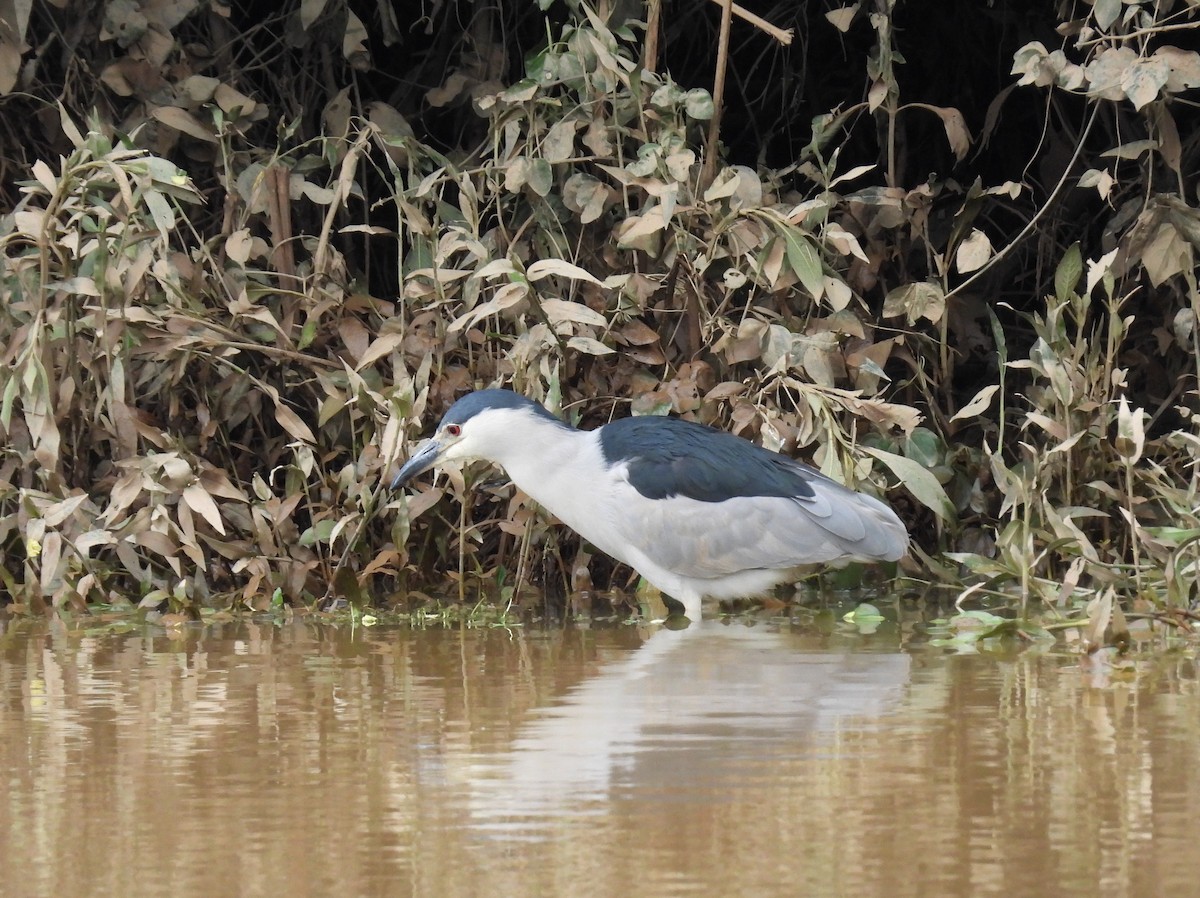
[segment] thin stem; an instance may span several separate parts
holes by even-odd
[[[717,59],[713,93],[714,110],[706,138],[705,155],[702,183],[707,186],[712,183],[715,171],[723,106],[723,99],[728,59],[728,51],[732,14],[732,0],[722,0],[722,14],[718,45]]]

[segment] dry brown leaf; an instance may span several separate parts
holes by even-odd
[[[240,117],[250,117],[257,111],[257,104],[254,100],[227,84],[221,83],[214,89],[213,98],[217,104],[225,113],[230,114],[237,112]]]
[[[40,584],[43,595],[51,595],[54,589],[55,582],[61,579],[60,562],[62,562],[63,538],[61,533],[57,531],[47,533],[41,547],[40,561]]]
[[[990,406],[993,398],[999,389],[999,384],[993,384],[983,388],[965,405],[950,418],[951,422],[979,415],[986,411]]]
[[[604,355],[614,353],[614,349],[592,338],[580,336],[573,336],[567,342],[568,347],[590,355]]]
[[[226,531],[219,509],[212,497],[199,482],[194,482],[182,490],[182,498],[192,510],[199,514],[221,535],[225,535]]]
[[[916,102],[913,106],[931,111],[938,116],[942,123],[950,147],[956,158],[960,161],[964,159],[970,150],[972,139],[964,117],[958,109],[950,107],[942,107]]]
[[[561,163],[569,159],[574,153],[574,144],[575,134],[580,122],[574,119],[561,119],[553,124],[543,139],[541,146],[542,155],[549,163]]]
[[[663,229],[666,224],[660,207],[656,207],[647,213],[630,217],[624,220],[615,230],[616,244],[621,247],[648,250],[656,244],[657,236]]]
[[[224,471],[205,465],[201,470],[199,476],[200,483],[211,495],[245,503],[249,501],[244,492],[232,483]]]
[[[298,415],[282,402],[275,399],[275,413],[278,423],[295,439],[311,444],[316,443],[316,438],[312,431]]]
[[[884,317],[897,317],[903,314],[910,324],[923,317],[933,323],[938,323],[945,311],[945,293],[939,285],[928,282],[915,282],[894,289],[885,297],[883,312]]]
[[[975,271],[983,267],[992,256],[994,251],[989,238],[984,232],[978,229],[972,229],[970,235],[960,243],[956,251],[955,258],[956,267],[960,273],[967,273]]]
[[[143,488],[143,480],[141,472],[136,470],[128,470],[120,476],[110,491],[109,504],[103,515],[103,519],[106,525],[111,526],[125,510],[129,508],[141,495]]]
[[[616,332],[618,337],[629,344],[637,346],[646,346],[658,342],[660,338],[658,333],[643,322],[638,320],[631,320],[619,328]]]
[[[528,285],[520,282],[513,282],[500,287],[492,299],[476,307],[469,312],[456,318],[447,328],[447,333],[454,333],[471,326],[484,318],[513,308],[527,299],[529,291]]]
[[[384,335],[375,340],[359,359],[355,367],[355,371],[360,371],[394,352],[402,343],[404,339],[404,334],[397,332]]]
[[[872,83],[868,91],[868,105],[869,111],[874,112],[880,107],[886,98],[888,93],[887,83],[880,79],[876,79]]]
[[[14,40],[9,27],[0,29],[0,95],[6,95],[12,92],[17,83],[21,67],[22,49],[20,42]]]
[[[581,303],[552,298],[543,300],[540,304],[548,319],[552,324],[571,323],[595,326],[601,328],[606,328],[608,323],[606,317]]]
[[[896,342],[895,338],[888,339],[871,344],[863,345],[846,354],[845,360],[847,365],[854,369],[873,368],[869,373],[874,377],[878,377],[878,372],[882,372],[891,355]]]
[[[190,113],[180,107],[154,107],[150,113],[153,118],[165,125],[202,141],[216,143],[217,137],[211,125],[207,125]]]
[[[747,389],[746,385],[740,382],[734,381],[727,381],[716,385],[707,392],[704,397],[706,402],[713,401],[724,401],[736,396],[743,395]]]
[[[545,259],[535,262],[529,266],[526,272],[527,278],[531,281],[536,281],[551,275],[561,276],[573,280],[581,280],[598,285],[602,284],[597,278],[585,269],[561,259]]]
[[[219,79],[209,76],[196,74],[189,76],[178,83],[177,88],[177,95],[185,95],[197,106],[205,103],[212,99],[214,91],[221,83]]]
[[[81,493],[54,503],[42,512],[42,520],[47,528],[58,528],[80,508],[89,499],[86,494]]]
[[[265,556],[279,555],[279,548],[275,540],[274,532],[266,515],[261,508],[256,507],[251,510],[251,524],[256,538],[258,551]]]
[[[771,290],[780,290],[795,283],[795,274],[789,269],[784,269],[786,242],[782,240],[775,240],[768,248],[766,255],[761,264],[762,275]]]
[[[1141,257],[1141,263],[1154,286],[1160,286],[1172,277],[1192,268],[1193,251],[1190,243],[1183,239],[1179,232],[1171,223],[1161,223],[1153,237],[1144,248]]]
[[[843,33],[847,32],[859,7],[858,2],[850,5],[831,10],[825,13],[825,18],[839,31]]]
[[[72,540],[72,545],[75,552],[84,557],[88,557],[91,550],[95,547],[105,545],[114,545],[117,541],[115,534],[108,530],[95,529],[87,531]]]
[[[175,541],[166,533],[156,530],[144,529],[133,533],[127,540],[134,545],[146,548],[166,558],[170,559],[177,553],[178,547]]]
[[[443,497],[445,490],[439,487],[432,487],[423,491],[408,496],[403,500],[410,520],[415,520],[435,505]]]
[[[244,265],[250,257],[253,241],[252,236],[248,228],[243,228],[232,233],[225,241],[225,252],[228,257],[239,264]]]
[[[338,334],[345,345],[355,363],[365,355],[371,344],[372,334],[358,318],[352,317],[342,317],[337,324]]]
[[[625,356],[641,364],[651,366],[657,366],[666,363],[666,356],[661,346],[657,345],[647,346],[628,346],[622,351]]]

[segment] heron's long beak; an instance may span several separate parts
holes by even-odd
[[[437,465],[441,458],[441,453],[444,447],[436,438],[431,438],[424,443],[404,464],[393,479],[391,486],[393,490],[399,488],[423,472]]]

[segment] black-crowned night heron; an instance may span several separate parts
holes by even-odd
[[[719,430],[671,417],[634,417],[614,421],[591,431],[580,431],[558,419],[541,406],[509,390],[491,389],[470,393],[452,404],[434,433],[401,468],[392,482],[393,490],[442,461],[482,459],[501,466],[516,485],[597,548],[633,568],[698,621],[703,597],[719,599],[760,595],[779,583],[797,579],[807,565],[844,560],[895,561],[906,553],[909,533],[893,511],[875,498],[852,491],[806,465]]]

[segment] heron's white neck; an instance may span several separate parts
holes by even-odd
[[[580,431],[529,412],[521,412],[521,420],[504,422],[499,415],[489,420],[485,431],[478,432],[486,451],[487,460],[502,467],[516,486],[544,508],[601,550],[618,559],[632,563],[620,543],[611,539],[613,510],[609,501],[612,474],[605,463],[598,431]]]
[[[598,442],[593,434],[555,423],[536,415],[526,414],[519,427],[508,427],[503,439],[494,439],[489,447],[488,459],[502,467],[517,486],[547,507],[550,511],[555,512],[554,489],[547,493],[547,486],[571,490],[570,481],[577,479],[571,473],[587,469],[579,467],[583,461],[591,461],[588,449],[594,444],[598,453]]]

